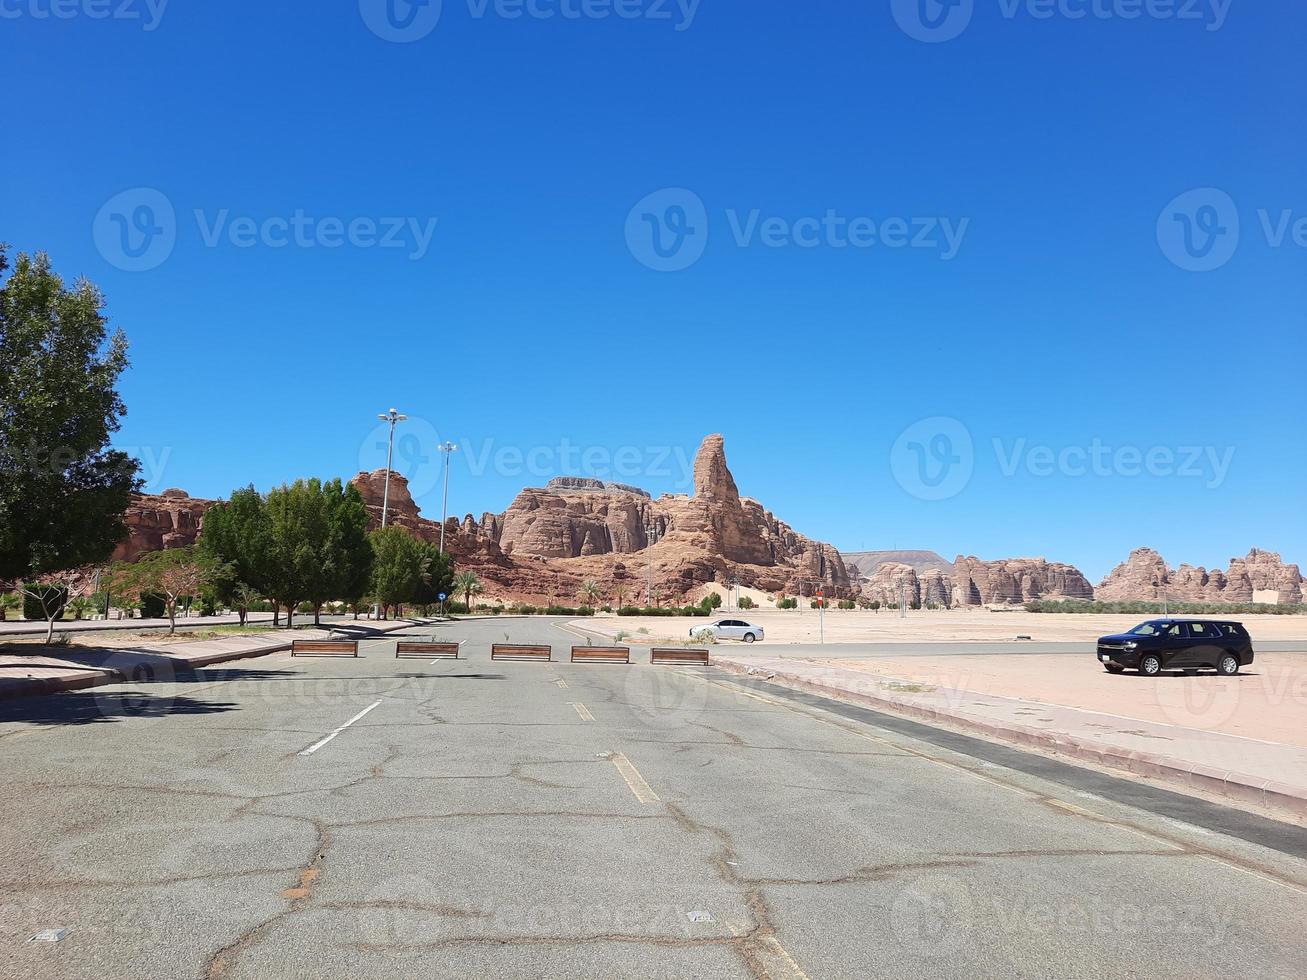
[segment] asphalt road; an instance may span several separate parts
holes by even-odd
[[[0,977],[741,977],[996,976],[1301,977],[1307,900],[1307,845],[1301,830],[1018,751],[702,668],[490,662],[491,641],[552,642],[558,659],[577,638],[542,620],[453,623],[409,632],[465,641],[462,661],[393,660],[395,636],[366,643],[361,660],[264,658],[178,677],[1,704]],[[63,928],[60,941],[27,940]]]

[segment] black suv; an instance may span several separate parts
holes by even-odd
[[[1126,668],[1136,669],[1143,675],[1154,676],[1165,670],[1181,669],[1192,672],[1206,667],[1226,676],[1237,674],[1241,667],[1252,664],[1254,657],[1250,636],[1241,623],[1231,621],[1211,620],[1177,620],[1168,618],[1145,621],[1126,633],[1100,637],[1097,644],[1097,658],[1110,673],[1122,673]]]

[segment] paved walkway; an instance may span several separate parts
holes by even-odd
[[[1023,699],[1011,698],[877,675],[825,662],[713,653],[713,664],[738,673],[747,673],[784,685],[958,727],[995,739],[1031,746],[1150,777],[1155,777],[1307,818],[1307,748]]]
[[[0,652],[0,698],[41,694],[64,690],[73,690],[118,682],[141,670],[178,672],[222,662],[260,656],[291,648],[291,639],[306,640],[348,637],[361,639],[388,634],[429,620],[400,620],[388,622],[349,620],[320,629],[295,629],[292,634],[284,631],[259,634],[236,634],[210,640],[173,643],[148,643],[126,648],[68,646],[53,656],[43,653],[30,656]]]

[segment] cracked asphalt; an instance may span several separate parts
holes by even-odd
[[[738,977],[997,976],[1302,977],[1307,880],[1301,832],[1204,803],[1130,788],[1123,781],[875,715],[704,668],[633,666],[565,662],[576,637],[546,620],[497,620],[416,628],[362,645],[361,659],[266,657],[177,676],[1,704],[0,977]],[[465,641],[462,661],[394,660],[394,640],[419,636]],[[553,664],[490,662],[490,643],[552,642]],[[68,930],[58,942],[28,940],[49,929]]]

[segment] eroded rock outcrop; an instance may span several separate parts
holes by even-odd
[[[1091,599],[1094,594],[1093,588],[1083,574],[1073,566],[1064,563],[1050,562],[1043,558],[1019,558],[985,561],[972,556],[959,556],[954,562],[954,605],[1017,604],[1038,599]]]
[[[135,495],[124,516],[124,520],[128,528],[128,536],[114,551],[110,561],[133,561],[143,553],[192,545],[198,539],[204,514],[215,501],[190,497],[184,490],[173,488],[156,495]]]
[[[1286,604],[1297,604],[1303,601],[1303,577],[1298,566],[1284,562],[1279,554],[1254,548],[1244,557],[1232,558],[1227,570],[1211,569],[1184,564],[1173,570],[1155,549],[1139,548],[1111,571],[1095,591],[1095,597],[1103,601],[1157,601],[1164,596],[1173,602],[1248,603],[1260,600]]]

